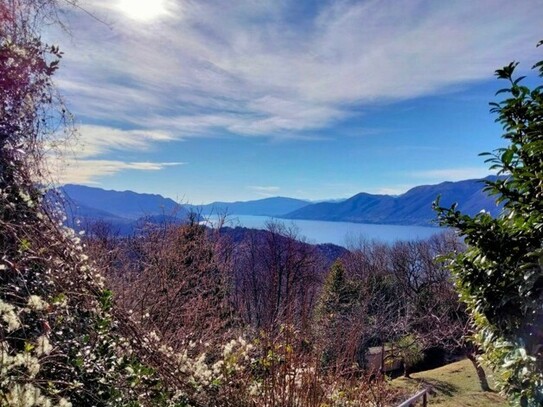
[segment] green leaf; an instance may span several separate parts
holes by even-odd
[[[502,93],[511,93],[512,91],[512,89],[510,88],[503,88],[499,90],[494,94],[497,95],[498,95]]]
[[[510,165],[514,155],[514,151],[512,149],[508,149],[502,154],[501,161],[507,166],[509,166]]]

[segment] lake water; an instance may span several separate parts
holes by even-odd
[[[442,232],[444,229],[436,227],[409,226],[374,224],[367,224],[343,222],[337,222],[306,220],[294,220],[280,219],[263,216],[239,215],[230,215],[227,219],[225,226],[234,227],[238,226],[255,229],[266,229],[266,225],[271,221],[280,222],[284,224],[288,227],[293,226],[297,229],[299,236],[304,236],[309,243],[331,243],[345,247],[352,243],[362,239],[379,241],[387,243],[391,243],[401,240],[412,240],[425,239]],[[218,218],[212,215],[208,219],[211,224],[215,225]]]

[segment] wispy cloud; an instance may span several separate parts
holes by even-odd
[[[121,171],[131,170],[146,171],[156,171],[173,166],[183,165],[185,163],[167,163],[145,162],[127,162],[111,160],[85,160],[67,159],[57,169],[54,175],[55,181],[61,184],[71,183],[84,184],[98,184],[101,177],[113,175]]]
[[[303,18],[293,18],[298,0],[271,1],[237,0],[225,5],[216,1],[167,1],[161,19],[140,23],[123,15],[115,2],[108,0],[88,0],[88,10],[111,25],[105,25],[81,13],[73,12],[73,43],[62,45],[66,53],[58,81],[74,110],[84,123],[108,123],[108,128],[85,127],[81,130],[87,146],[83,154],[97,158],[107,151],[137,148],[165,141],[196,137],[240,136],[312,139],[310,131],[329,127],[353,114],[353,106],[363,109],[370,104],[390,102],[443,92],[470,82],[490,77],[494,69],[514,59],[531,60],[536,54],[533,46],[540,39],[533,29],[543,18],[540,0],[513,2],[506,0],[439,2],[428,0],[386,0],[315,2],[314,9]]]
[[[280,191],[280,187],[274,186],[248,186],[247,188],[251,190],[256,192],[257,194],[261,196],[268,197],[275,196]]]
[[[107,126],[83,125],[78,128],[76,139],[76,149],[73,151],[78,158],[96,157],[113,151],[122,152],[137,150],[145,150],[150,149],[153,143],[171,141],[172,137],[167,132],[152,130],[123,130]]]
[[[409,185],[398,185],[388,186],[377,188],[369,191],[375,194],[390,195],[400,195],[406,192],[410,189],[414,187],[416,185],[411,184]]]
[[[218,115],[224,119],[215,121],[216,126],[245,134],[277,135],[282,129],[298,130],[320,127],[349,113],[348,105],[409,98],[442,90],[452,85],[489,77],[495,68],[533,47],[538,37],[529,30],[530,24],[538,22],[543,13],[538,12],[537,0],[528,0],[518,4],[503,0],[460,1],[453,4],[428,1],[380,1],[323,3],[312,20],[302,25],[289,19],[293,2],[256,2],[252,0],[239,0],[224,8],[214,1],[170,3],[171,15],[153,25],[136,23],[122,16],[113,1],[93,0],[88,7],[111,22],[111,29],[85,16],[78,16],[74,32],[74,48],[67,50],[63,82],[70,89],[77,91],[75,102],[85,115],[124,119],[139,124],[150,117],[161,118],[164,125],[171,116],[178,123],[181,118],[196,118],[196,122]],[[259,122],[252,127],[242,122]]]
[[[457,181],[467,179],[483,178],[493,173],[486,168],[476,167],[470,167],[466,168],[460,168],[438,169],[410,172],[408,175],[415,178],[424,179],[434,181]]]
[[[69,138],[63,145],[65,150],[59,155],[50,155],[56,161],[50,163],[53,177],[60,183],[75,183],[90,184],[97,183],[101,177],[114,175],[119,172],[128,170],[155,171],[171,166],[177,166],[185,163],[176,162],[167,163],[155,162],[137,162],[101,159],[105,155],[109,155],[113,152],[117,156],[122,156],[132,151],[145,150],[152,148],[153,143],[170,141],[171,137],[165,132],[144,130],[124,130],[103,126],[83,125],[78,130],[73,138]]]

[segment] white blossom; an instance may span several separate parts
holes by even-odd
[[[48,306],[47,302],[45,301],[40,297],[36,295],[31,295],[28,300],[28,304],[27,304],[29,308],[34,310],[39,311],[47,308]]]
[[[6,331],[11,332],[19,328],[20,328],[21,324],[19,319],[15,311],[15,307],[13,305],[3,302],[0,298],[0,315],[2,316],[2,320],[7,323]]]
[[[41,336],[37,339],[36,344],[36,354],[39,356],[46,354],[45,355],[50,354],[53,348],[48,339],[46,336]]]

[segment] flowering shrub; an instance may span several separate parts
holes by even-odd
[[[222,351],[217,358],[209,357],[207,353],[198,353],[191,355],[190,349],[196,349],[195,344],[189,344],[184,351],[177,353],[170,348],[163,347],[162,351],[176,363],[176,374],[187,377],[192,387],[192,399],[200,405],[243,406],[304,406],[308,407],[383,406],[396,399],[399,391],[392,389],[386,380],[371,380],[362,374],[342,377],[325,373],[318,368],[320,361],[315,354],[305,353],[296,347],[297,332],[290,326],[283,326],[279,335],[275,337],[262,333],[252,343],[241,337],[232,340],[222,346]]]
[[[144,336],[137,331],[137,327],[116,318],[112,311],[112,293],[105,288],[101,274],[89,264],[79,237],[72,230],[63,228],[40,209],[40,201],[30,198],[19,199],[22,194],[13,192],[20,188],[33,191],[31,185],[6,185],[5,178],[0,176],[3,194],[0,198],[0,247],[2,269],[0,276],[0,404],[10,406],[128,405],[156,405],[169,393],[154,371],[141,363],[146,356],[139,353],[137,344]],[[129,332],[128,328],[132,329],[132,337],[121,332]]]
[[[62,219],[54,208],[45,208],[42,199],[43,193],[42,146],[46,139],[64,123],[65,111],[56,101],[51,79],[57,68],[61,53],[58,48],[44,45],[40,40],[36,24],[54,13],[55,1],[21,0],[0,5],[0,115],[0,405],[21,407],[40,406],[93,406],[182,405],[172,395],[174,384],[166,385],[152,366],[152,351],[145,353],[140,344],[143,336],[138,328],[113,310],[111,292],[106,289],[101,274],[89,262],[80,239],[73,231],[62,226]],[[125,374],[130,368],[134,373],[130,375]]]

